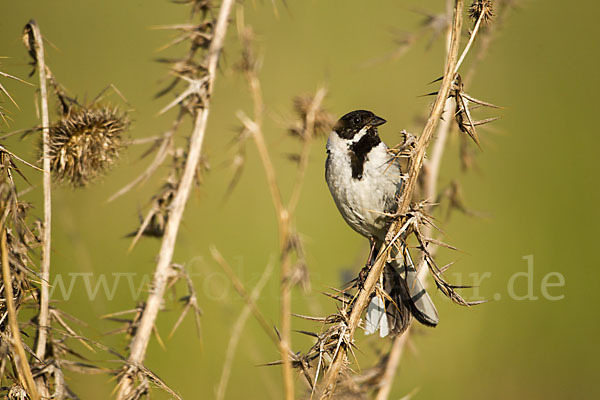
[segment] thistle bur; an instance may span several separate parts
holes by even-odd
[[[492,0],[475,0],[469,8],[468,12],[470,18],[476,21],[481,18],[483,23],[489,23],[494,16],[493,4]]]
[[[315,97],[311,95],[303,95],[294,97],[293,102],[294,110],[299,119],[292,125],[288,128],[288,132],[293,136],[298,138],[305,139],[307,128],[311,123],[310,119],[312,118],[313,132],[317,137],[326,137],[331,131],[336,121],[335,116],[320,106],[315,107]],[[310,113],[313,113],[313,116],[309,118]]]
[[[57,181],[70,184],[74,187],[84,187],[109,170],[119,157],[123,144],[122,135],[131,125],[126,113],[121,111],[117,107],[101,106],[87,108],[75,106],[62,118],[56,123],[50,127],[50,144],[49,153],[52,173]]]

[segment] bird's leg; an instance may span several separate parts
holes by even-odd
[[[371,267],[374,258],[376,242],[375,241],[371,236],[369,239],[370,245],[370,250],[368,258],[366,264],[361,270],[359,273],[358,280],[358,285],[360,289],[362,289]]]
[[[375,238],[370,237],[369,240],[371,246],[370,247],[370,252],[367,261],[366,266],[370,267],[373,261],[375,251],[376,241],[373,239]]]

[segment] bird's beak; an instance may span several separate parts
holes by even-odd
[[[377,116],[373,116],[370,121],[369,124],[369,125],[374,126],[374,127],[379,126],[387,122],[386,120],[382,118]]]

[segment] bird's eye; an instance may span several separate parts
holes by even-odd
[[[357,116],[357,117],[354,118],[353,121],[355,124],[359,124],[361,122],[361,118]]]

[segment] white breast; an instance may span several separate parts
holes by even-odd
[[[383,240],[385,233],[387,219],[383,213],[392,211],[398,189],[401,183],[401,173],[399,165],[393,161],[387,150],[387,146],[382,142],[370,151],[364,164],[363,175],[361,179],[353,178],[348,146],[352,141],[342,139],[332,131],[327,144],[328,158],[326,164],[326,179],[331,193],[338,209],[347,223],[356,231],[366,237],[372,237]],[[359,140],[362,136],[359,132],[353,141]]]

